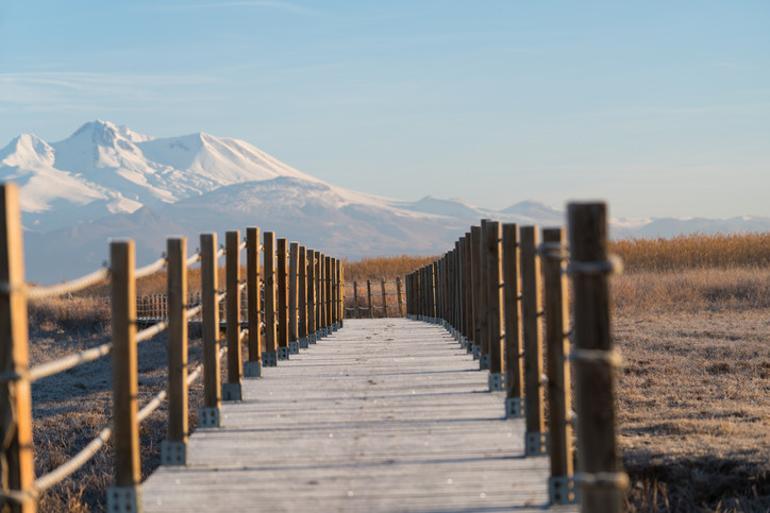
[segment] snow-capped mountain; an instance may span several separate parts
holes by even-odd
[[[396,201],[331,185],[285,164],[245,141],[199,133],[179,137],[155,138],[106,121],[87,122],[66,139],[51,144],[31,134],[22,134],[0,150],[0,181],[15,181],[21,186],[28,278],[38,281],[57,281],[91,270],[106,259],[108,238],[129,236],[137,241],[138,263],[155,259],[164,249],[166,236],[182,234],[190,238],[190,247],[196,247],[198,234],[256,225],[327,252],[349,257],[410,253],[435,254],[445,251],[459,234],[483,217],[522,224],[564,225],[564,212],[533,201],[520,202],[500,211],[474,206],[459,199],[443,199],[427,196],[415,202]],[[737,218],[728,220],[680,219],[614,220],[612,227],[614,236],[666,236],[682,233],[724,231],[770,231],[770,218]],[[56,247],[56,266],[50,261],[51,249]]]

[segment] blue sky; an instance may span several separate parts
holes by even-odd
[[[0,146],[20,132],[33,132],[51,141],[63,138],[88,119],[107,119],[159,137],[202,131],[244,139],[308,173],[349,188],[410,200],[425,195],[462,198],[483,206],[501,208],[528,197],[556,205],[573,198],[606,198],[615,216],[695,216],[770,215],[770,3],[766,1],[598,2],[584,1],[350,1],[212,0],[111,2],[7,0],[0,4]]]

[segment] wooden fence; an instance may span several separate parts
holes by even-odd
[[[344,278],[342,261],[266,232],[260,245],[260,228],[248,227],[244,239],[238,231],[227,231],[224,247],[218,247],[215,232],[200,235],[200,251],[188,257],[186,238],[168,238],[166,255],[145,267],[136,268],[134,242],[126,239],[109,243],[110,266],[69,282],[46,287],[27,285],[24,276],[22,229],[18,188],[12,184],[0,185],[0,393],[0,455],[2,484],[0,510],[27,513],[35,513],[40,495],[69,476],[90,460],[111,437],[113,441],[114,480],[107,497],[108,512],[139,511],[140,458],[139,425],[167,399],[168,403],[167,436],[160,449],[163,465],[185,465],[188,435],[188,386],[202,376],[204,388],[204,404],[199,413],[199,424],[205,427],[219,426],[221,400],[240,400],[242,377],[260,377],[262,366],[273,366],[342,326]],[[34,477],[31,383],[108,355],[112,354],[113,421],[69,461],[41,477]],[[104,283],[110,283],[112,341],[57,360],[29,367],[27,302],[73,293]],[[168,337],[168,387],[139,409],[138,393],[137,345],[165,331]],[[136,279],[166,270],[167,292],[154,324],[138,330]],[[188,321],[198,315],[202,321],[203,361],[193,368],[188,363]],[[201,294],[191,298],[187,290],[187,268],[201,263]],[[218,282],[218,260],[225,257],[226,278],[222,289]],[[227,358],[227,374],[223,384],[220,374],[220,358]],[[246,250],[246,276],[243,280],[239,256]],[[244,362],[241,348],[244,341],[248,351]],[[223,327],[227,341],[219,344]]]
[[[405,317],[405,298],[402,288],[402,281],[400,277],[396,277],[394,281],[395,290],[391,292],[388,291],[388,282],[383,278],[379,280],[380,290],[373,292],[372,285],[372,280],[367,279],[365,287],[359,296],[359,286],[356,280],[353,284],[352,305],[345,308],[347,312],[350,312],[350,317],[357,318],[366,318]],[[351,299],[350,295],[346,293],[346,298]]]
[[[510,418],[524,417],[526,428],[524,444],[526,456],[547,454],[550,459],[549,495],[552,503],[563,504],[579,501],[584,513],[620,513],[628,478],[622,470],[616,440],[614,390],[619,357],[613,348],[610,335],[609,274],[620,271],[620,263],[607,253],[607,207],[601,203],[575,203],[568,206],[568,245],[562,228],[543,229],[484,220],[457,240],[453,249],[436,261],[405,277],[408,317],[443,324],[479,362],[480,368],[489,370],[488,384],[490,391],[505,391],[506,416]],[[571,281],[573,313],[569,314],[568,277]],[[575,396],[573,412],[572,390]]]

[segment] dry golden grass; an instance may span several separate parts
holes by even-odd
[[[706,235],[681,236],[670,239],[637,239],[611,242],[611,251],[623,257],[625,269],[631,272],[643,270],[652,271],[666,271],[699,268],[762,267],[770,266],[770,233],[760,234]]]
[[[363,283],[366,279],[379,280],[384,277],[387,280],[393,280],[397,277],[401,277],[429,263],[435,261],[436,257],[432,256],[414,256],[403,255],[391,257],[376,257],[366,258],[356,261],[344,261],[345,277],[345,281],[349,283],[356,281]]]

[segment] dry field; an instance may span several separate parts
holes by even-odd
[[[741,512],[770,512],[770,236],[690,237],[666,241],[620,241],[612,249],[625,257],[627,273],[613,278],[615,338],[626,363],[618,378],[619,440],[632,481],[627,510],[640,513]],[[38,475],[60,464],[89,441],[110,418],[110,359],[106,358],[36,384],[33,388],[37,469]],[[101,291],[82,297],[30,305],[33,364],[105,341],[109,333],[109,309]],[[110,447],[73,477],[44,496],[42,512],[84,512],[104,510],[104,493],[111,479]],[[362,291],[367,277],[373,280],[373,303],[380,305],[380,277],[386,277],[390,294],[395,293],[395,278],[426,263],[430,259],[401,257],[346,263],[346,281],[349,288],[356,279]],[[165,386],[165,339],[161,336],[140,346],[140,387],[143,401]],[[142,427],[143,471],[146,475],[159,464],[159,443],[165,436],[165,410],[159,410]],[[162,275],[142,283],[143,293],[162,292],[165,287]],[[197,334],[191,333],[191,361],[198,361],[199,345]],[[198,384],[191,390],[191,411],[196,411],[201,391]],[[193,273],[189,282],[194,291],[198,281]],[[395,295],[388,295],[389,305],[395,306]],[[352,305],[350,288],[346,304]]]

